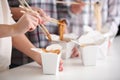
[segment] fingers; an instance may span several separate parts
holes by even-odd
[[[37,12],[42,19],[44,23],[50,21],[51,17],[50,19],[50,16],[49,16],[45,13],[43,9],[33,7],[32,9]]]
[[[38,25],[38,21],[39,21],[38,18],[36,16],[35,17],[33,13],[28,13],[28,12],[26,12],[24,13],[24,11],[23,11],[24,15],[21,17],[21,19],[19,19],[19,24],[20,26],[25,26],[23,27],[24,29],[29,29],[27,31],[33,31],[37,26]],[[22,28],[22,27],[21,28]]]
[[[72,51],[72,53],[71,58],[78,57],[79,57],[79,52],[77,48],[75,46]]]
[[[76,0],[77,3],[78,1],[79,5],[84,6],[85,6],[85,2],[84,2],[80,0]]]
[[[59,66],[59,71],[63,71],[63,60],[61,58]]]
[[[37,11],[42,18],[44,22],[46,22],[50,20],[50,16],[49,16],[41,9],[40,9]]]
[[[27,13],[37,18],[39,21],[38,22],[39,22],[39,24],[43,24],[43,22],[45,22],[46,21],[46,19],[44,20],[45,19],[40,16],[41,13],[43,15],[43,12],[42,11],[39,13],[37,11],[34,11],[27,8],[22,8],[23,10],[19,11],[24,14]],[[45,13],[44,13],[45,14]],[[45,15],[44,16],[45,16]]]
[[[79,57],[79,53],[77,52],[73,52],[71,56],[71,58]]]

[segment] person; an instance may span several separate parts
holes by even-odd
[[[65,17],[66,16],[60,16],[60,13],[66,13],[67,9],[66,11],[66,8],[62,9],[62,10],[57,8],[61,6],[57,6],[56,4],[56,0],[48,0],[50,1],[42,0],[29,0],[28,2],[31,7],[35,10],[36,10],[36,7],[42,8],[50,17],[57,19],[59,19],[59,20]],[[48,41],[39,27],[37,27],[34,31],[31,32],[27,32],[26,34],[28,39],[37,47],[42,48],[40,47],[44,48],[51,43]],[[29,57],[25,57],[27,56],[21,54],[21,52],[17,50],[14,48],[13,47],[12,58],[12,62],[11,66],[14,65],[12,66],[16,66],[28,63],[32,61]],[[8,0],[10,7],[11,5],[11,9],[13,16],[14,20],[18,21],[17,20],[23,15],[19,13],[18,13],[20,9],[19,7],[18,9],[19,3],[17,0]],[[45,24],[45,25],[51,34],[59,34],[58,28],[56,23],[49,23]],[[74,58],[77,55],[73,55]],[[73,52],[75,52],[74,50]],[[19,63],[18,61],[19,59]],[[17,53],[19,54],[16,54]],[[19,58],[16,58],[17,57]]]
[[[46,0],[29,0],[28,2],[30,6],[33,6],[31,7],[35,10],[39,9],[35,7],[37,7],[42,8],[47,14],[48,15],[53,18],[57,19],[57,13],[56,6],[54,2],[54,0],[44,1]],[[26,35],[29,40],[33,43],[35,47],[44,48],[50,44],[50,43],[46,38],[44,34],[40,28],[38,26],[34,31],[30,32],[27,32]],[[30,58],[25,55],[21,54],[22,52],[19,51],[14,48],[13,47],[12,56],[12,62],[11,67],[17,66],[28,63],[32,61],[31,58]],[[14,20],[17,20],[15,21],[19,20],[19,18],[23,15],[19,13],[18,12],[22,9],[17,7],[20,5],[18,1],[19,0],[8,0],[9,4],[10,5]],[[45,25],[49,32],[53,34],[58,34],[58,29],[57,24],[51,23],[46,23]],[[16,54],[17,53],[19,54]],[[16,58],[17,57],[19,58]]]
[[[7,70],[10,64],[11,52],[12,45],[16,48],[21,51],[25,54],[30,57],[34,60],[39,64],[41,65],[41,59],[40,54],[30,50],[30,48],[34,48],[35,46],[28,40],[24,34],[25,33],[28,31],[31,31],[35,29],[37,25],[43,23],[43,20],[41,16],[37,13],[35,13],[31,11],[25,11],[25,12],[22,17],[21,17],[17,23],[14,23],[14,19],[13,21],[10,10],[8,4],[7,0],[0,0],[0,17],[1,15],[0,24],[0,71],[2,71]],[[60,65],[59,69],[62,70],[62,65],[61,67]],[[45,16],[47,21],[47,17],[45,15],[44,19],[45,18]],[[43,15],[43,12],[41,12],[41,15]],[[61,63],[59,64],[61,65]]]
[[[44,1],[46,0],[28,0],[29,5],[35,10],[39,9],[37,8],[42,8],[47,14],[48,15],[53,18],[57,19],[57,12],[56,5],[54,0]],[[27,32],[28,38],[36,47],[40,47],[44,48],[48,45],[50,44],[48,40],[46,38],[43,32],[42,31],[38,26],[37,29],[31,32],[28,32],[28,34]],[[23,15],[19,13],[18,13],[21,8],[18,8],[19,4],[20,5],[18,1],[16,0],[8,0],[10,7],[11,5],[11,9],[13,16],[13,17],[16,21],[20,19],[19,18]],[[45,25],[47,29],[48,29],[50,33],[54,34],[58,34],[58,28],[56,23],[46,23]]]

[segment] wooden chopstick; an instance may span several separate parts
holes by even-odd
[[[100,32],[101,32],[102,22],[101,16],[102,18],[101,11],[101,3],[97,2],[94,4],[94,14],[96,21],[96,30]]]
[[[33,11],[31,7],[28,4],[25,0],[19,0],[19,2],[21,3],[21,6],[23,6],[24,8],[26,8],[26,6],[27,6],[28,8]],[[53,23],[59,23],[59,21],[57,19],[54,18],[51,18],[50,22],[53,22]],[[23,3],[23,2],[25,2]],[[26,3],[24,4],[24,3]],[[27,5],[25,6],[25,5]]]
[[[49,41],[52,41],[51,36],[49,32],[46,27],[42,24],[41,23],[39,27],[43,30],[43,31],[46,36],[47,36]]]
[[[59,20],[53,18],[52,17],[50,22],[56,23],[59,24]]]
[[[63,4],[80,4],[80,2],[70,1],[71,2],[60,1],[56,1],[56,3]],[[85,3],[84,1],[85,5],[87,5],[85,4],[89,5],[93,3]],[[82,0],[81,2],[83,2]]]
[[[70,2],[60,1],[56,1],[56,3],[68,4],[70,3],[71,4],[79,4],[81,3],[75,2]]]

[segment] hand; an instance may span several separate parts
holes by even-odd
[[[75,46],[72,51],[72,53],[71,58],[78,57],[79,57],[79,51],[77,47]]]
[[[27,31],[31,31],[35,29],[37,25],[41,23],[41,17],[38,15],[32,12],[25,12],[24,14],[19,20],[15,25],[14,23],[14,31],[16,31],[16,33],[21,34],[22,33],[26,33]]]
[[[81,13],[83,8],[85,5],[85,3],[79,0],[76,1],[80,4],[72,4],[70,8],[72,13],[77,14]]]
[[[39,14],[43,21],[43,25],[46,21],[47,22],[51,20],[50,16],[49,16],[45,13],[43,9],[38,8],[34,7],[32,7],[33,10],[39,13]]]

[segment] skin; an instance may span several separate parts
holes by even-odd
[[[77,57],[81,56],[78,54],[80,54],[78,48],[75,46],[72,50],[71,58]]]
[[[76,0],[76,2],[80,3],[78,4],[72,4],[70,8],[72,13],[77,14],[81,13],[83,8],[84,8],[85,4],[85,3],[79,0]]]
[[[17,23],[11,25],[7,24],[0,24],[0,38],[10,36],[15,36],[19,34],[23,34],[27,32],[28,31],[34,30],[39,23],[40,25],[40,21],[39,18],[40,20],[39,16],[35,15],[34,13],[26,12],[20,19]]]

